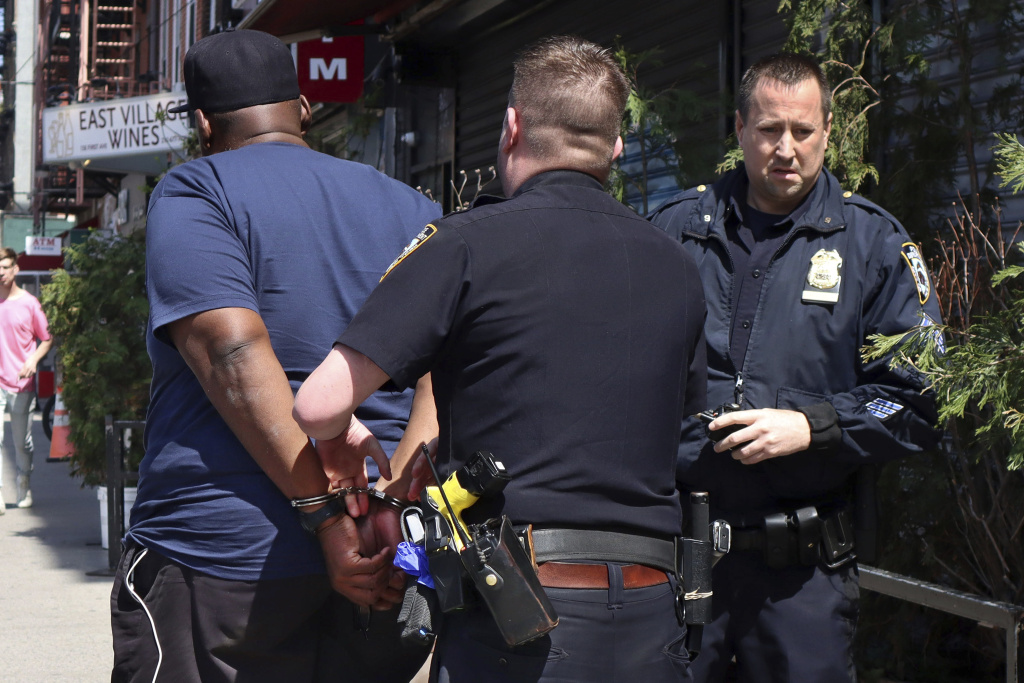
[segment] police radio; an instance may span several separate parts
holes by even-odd
[[[712,431],[709,426],[715,419],[727,413],[741,410],[741,406],[735,403],[721,404],[716,408],[703,411],[693,416],[700,420],[704,425],[705,434],[710,441],[717,443],[733,433],[745,428],[747,424],[735,424],[720,428]]]
[[[506,643],[511,646],[519,645],[545,634],[557,625],[557,615],[541,585],[533,563],[505,515],[479,524],[465,524],[462,514],[482,497],[499,494],[511,479],[504,467],[491,453],[478,451],[440,486],[427,486],[421,497],[424,504],[425,548],[440,607],[444,613],[465,607],[469,600],[465,576],[490,610]],[[435,479],[440,480],[431,458],[427,457]]]

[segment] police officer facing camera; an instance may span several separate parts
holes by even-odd
[[[740,682],[853,680],[851,642],[858,614],[857,541],[852,532],[850,487],[860,467],[935,448],[938,437],[933,397],[912,374],[888,368],[888,359],[864,362],[859,352],[870,334],[896,334],[939,322],[939,310],[919,251],[894,217],[862,197],[846,192],[822,165],[832,124],[829,83],[812,58],[780,53],[754,63],[741,79],[735,127],[746,163],[717,182],[681,193],[651,218],[682,245],[698,262],[707,300],[708,405],[728,407],[708,427],[693,419],[684,425],[679,452],[680,489],[709,491],[713,513],[733,524],[732,551],[714,569],[713,623],[705,627],[701,655],[692,668],[697,681],[720,681],[735,655]]]
[[[434,678],[441,681],[556,680],[604,681],[689,679],[684,629],[676,616],[672,568],[655,557],[678,537],[682,509],[673,477],[681,418],[704,407],[704,302],[694,262],[679,245],[609,196],[601,187],[622,145],[618,130],[630,86],[608,51],[576,37],[542,39],[519,55],[499,143],[498,166],[506,199],[489,198],[428,226],[390,270],[321,365],[299,389],[294,416],[311,437],[361,444],[347,435],[352,410],[386,381],[403,388],[430,371],[440,430],[437,464],[443,478],[462,467],[475,451],[487,451],[503,462],[510,479],[500,495],[483,497],[465,512],[467,525],[506,514],[514,525],[532,525],[539,580],[560,621],[549,633],[516,648],[506,645],[490,612],[479,603],[445,616],[433,659]]]

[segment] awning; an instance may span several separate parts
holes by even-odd
[[[21,272],[36,271],[47,271],[64,267],[64,255],[56,256],[19,254],[18,259],[18,267]]]
[[[342,28],[352,22],[364,19],[373,19],[365,28],[355,30],[369,32],[375,30],[375,26],[385,22],[413,4],[418,0],[264,0],[240,22],[239,28],[260,30],[275,35],[287,43],[298,42],[326,35],[339,35],[352,31],[355,27]]]

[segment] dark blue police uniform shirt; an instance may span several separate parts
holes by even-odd
[[[393,268],[338,340],[375,361],[399,387],[411,386],[422,374],[431,371],[440,428],[438,463],[445,477],[477,450],[491,451],[507,467],[512,479],[499,500],[477,502],[466,516],[472,522],[504,512],[515,522],[542,526],[614,529],[663,536],[679,535],[680,510],[674,475],[681,418],[705,408],[704,299],[695,264],[682,247],[608,195],[593,177],[570,171],[553,171],[531,178],[511,199],[451,215],[429,227],[420,245]]]
[[[694,420],[683,423],[679,453],[679,484],[685,490],[708,491],[717,515],[748,518],[814,503],[834,502],[845,496],[852,474],[864,463],[884,462],[935,447],[938,439],[934,398],[916,373],[890,367],[888,358],[864,361],[860,349],[872,334],[896,334],[941,322],[938,304],[926,274],[917,276],[914,261],[924,270],[915,246],[895,217],[862,197],[844,191],[835,177],[824,169],[809,195],[787,222],[785,235],[752,291],[758,296],[736,303],[735,292],[739,274],[730,257],[738,250],[727,234],[736,200],[746,197],[746,170],[741,166],[712,184],[681,192],[652,216],[652,221],[680,242],[699,264],[707,302],[708,402],[712,407],[735,400],[738,375],[742,377],[743,409],[833,409],[841,437],[823,447],[747,465],[714,451],[701,424]],[[817,256],[826,255],[839,279],[835,302],[826,300],[809,280]],[[757,303],[740,365],[736,366],[734,322],[743,303]]]
[[[733,269],[736,274],[736,282],[732,295],[733,316],[730,337],[729,351],[735,367],[743,367],[753,325],[759,306],[767,272],[773,258],[786,239],[789,227],[807,210],[804,202],[788,216],[765,213],[754,208],[741,199],[732,196],[730,200],[731,213],[725,225],[729,239],[729,255],[733,262]]]
[[[152,194],[147,229],[147,285],[151,309],[147,340],[154,371],[146,434],[146,451],[128,537],[186,566],[228,579],[253,580],[324,572],[319,544],[303,531],[289,502],[252,459],[209,402],[197,380],[167,337],[165,326],[186,316],[214,308],[239,307],[259,312],[267,327],[276,354],[295,387],[329,352],[339,329],[344,328],[392,261],[424,224],[440,214],[437,206],[418,193],[364,165],[338,160],[289,143],[260,143],[193,161],[171,170]],[[399,440],[408,416],[411,395],[377,393],[358,414],[390,453]]]

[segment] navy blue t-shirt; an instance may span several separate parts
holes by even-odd
[[[287,499],[255,463],[207,399],[196,377],[170,342],[164,326],[192,314],[217,308],[240,307],[259,313],[267,327],[275,353],[295,388],[328,354],[339,329],[344,329],[395,257],[425,225],[439,215],[439,208],[414,190],[363,165],[336,159],[292,143],[260,143],[193,161],[171,170],[155,189],[150,204],[147,231],[147,286],[151,310],[146,339],[154,370],[146,434],[146,455],[141,465],[139,487],[128,537],[182,564],[222,578],[251,581],[324,572],[320,546],[302,530]],[[390,453],[399,440],[411,406],[410,394],[378,393],[357,413]]]

